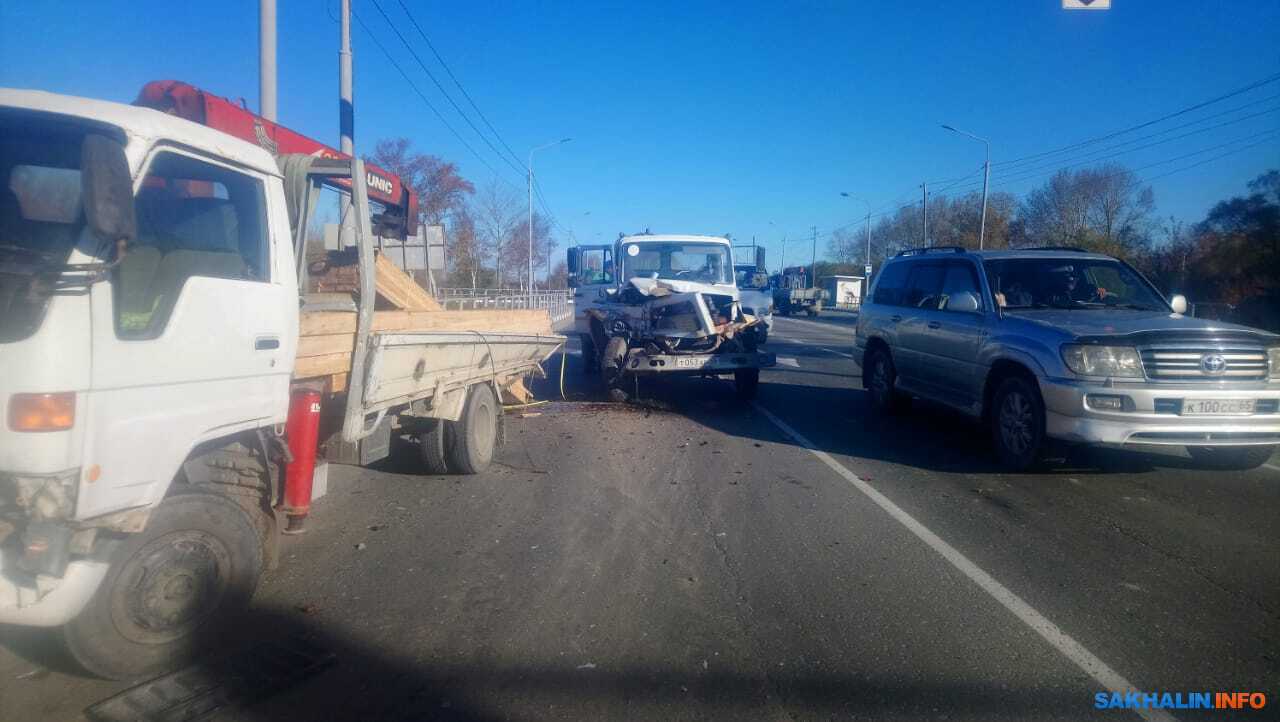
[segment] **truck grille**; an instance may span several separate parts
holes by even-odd
[[[1266,380],[1268,373],[1268,361],[1265,349],[1257,347],[1234,346],[1212,347],[1201,345],[1170,345],[1164,346],[1139,348],[1147,378],[1157,381],[1247,381]]]

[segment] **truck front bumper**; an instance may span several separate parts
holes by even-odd
[[[628,373],[639,374],[662,374],[711,375],[726,374],[745,369],[757,369],[776,366],[775,354],[767,352],[731,352],[711,354],[647,354],[642,351],[633,351],[626,357],[625,368]]]
[[[26,575],[17,569],[13,559],[0,554],[0,623],[28,626],[45,627],[59,626],[68,622],[81,612],[105,578],[109,563],[86,560],[70,561],[62,578]]]
[[[1041,378],[1039,384],[1046,411],[1046,432],[1049,437],[1073,442],[1118,445],[1139,444],[1190,446],[1244,446],[1280,444],[1280,388],[1273,384],[1257,384],[1249,387],[1217,388],[1193,385],[1171,385],[1144,383],[1110,384]],[[1248,415],[1182,415],[1183,401],[1198,399],[1253,399],[1258,412]],[[1120,397],[1123,410],[1098,410],[1095,400],[1101,397]]]

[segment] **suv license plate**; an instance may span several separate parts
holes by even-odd
[[[700,368],[706,365],[707,359],[700,357],[677,357],[676,362],[676,368]]]
[[[1182,409],[1182,415],[1249,415],[1255,412],[1256,401],[1252,399],[1184,399]]]

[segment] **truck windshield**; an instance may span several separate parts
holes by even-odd
[[[1113,308],[1137,310],[1169,311],[1167,304],[1148,284],[1129,267],[1113,259],[1079,258],[1046,258],[992,259],[984,262],[989,284],[998,304],[1007,309],[1044,308],[1075,309],[1104,309]]]
[[[728,246],[714,243],[644,242],[642,243],[625,243],[622,250],[623,278],[652,277],[669,280],[677,280],[719,284],[731,284],[733,280]]]
[[[85,223],[81,200],[80,147],[86,129],[70,123],[52,121],[43,114],[5,112],[0,115],[0,231],[0,342],[11,342],[28,337],[38,329],[53,291],[53,286]]]

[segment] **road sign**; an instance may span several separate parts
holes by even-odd
[[[1111,0],[1062,0],[1062,6],[1065,9],[1080,10],[1108,10],[1111,6]]]
[[[872,274],[873,268],[871,264],[867,264],[864,268],[865,273],[865,277],[870,278]]]

